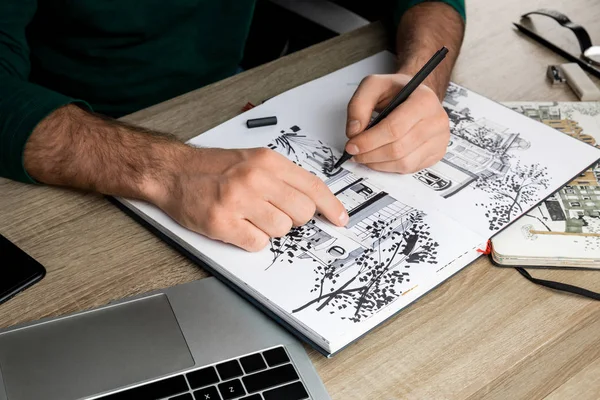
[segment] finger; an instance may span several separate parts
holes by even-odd
[[[234,245],[250,252],[256,252],[262,250],[269,244],[270,238],[267,234],[250,222],[246,220],[239,220],[239,222],[232,226],[230,232],[228,232],[228,237],[224,238],[215,238]]]
[[[423,144],[414,151],[405,157],[399,160],[398,160],[365,164],[370,168],[378,171],[399,173],[404,174],[408,174],[416,172],[421,169],[425,162],[430,162],[435,158],[437,162],[442,158],[443,154],[438,143],[434,140],[429,140]]]
[[[419,171],[425,168],[428,168],[432,166],[438,162],[443,158],[443,154],[435,154],[437,155],[432,155],[426,158],[422,163],[417,169],[417,171]]]
[[[402,159],[414,151],[424,143],[431,139],[437,138],[440,141],[445,141],[446,147],[447,143],[445,132],[449,127],[437,123],[442,127],[437,127],[433,126],[430,119],[419,121],[405,136],[398,140],[380,147],[369,152],[359,154],[353,157],[353,161],[364,164],[391,161]]]
[[[377,75],[371,75],[363,79],[349,102],[347,112],[347,121],[346,134],[348,138],[353,137],[365,129],[369,122],[373,111],[383,98],[387,96],[389,91],[393,86],[392,81]]]
[[[349,154],[354,155],[365,153],[398,140],[405,136],[417,123],[431,114],[432,110],[423,107],[420,100],[416,97],[409,97],[406,102],[399,106],[380,122],[373,127],[351,138],[346,145],[345,149]]]
[[[246,219],[263,232],[270,237],[280,237],[285,236],[293,226],[291,218],[279,209],[268,202],[259,202],[247,211]]]
[[[307,196],[315,203],[317,211],[324,215],[329,221],[338,226],[345,226],[349,219],[347,212],[343,205],[334,195],[326,184],[316,176],[296,165],[292,165],[292,167],[285,173],[281,177],[287,184],[295,188]]]
[[[267,197],[268,201],[274,206],[290,217],[294,226],[300,226],[306,223],[314,216],[316,209],[316,204],[306,195],[295,188],[282,181],[278,181],[279,183]]]

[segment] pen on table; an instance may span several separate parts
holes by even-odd
[[[447,47],[443,47],[432,56],[432,57],[413,77],[400,91],[382,111],[376,118],[372,120],[365,129],[366,130],[370,129],[386,117],[397,107],[405,101],[412,93],[429,75],[445,57],[448,52]],[[353,157],[344,150],[344,153],[332,168],[334,170],[340,167],[343,163]]]

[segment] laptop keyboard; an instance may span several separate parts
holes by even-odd
[[[245,400],[297,400],[310,399],[308,394],[284,347],[277,347],[268,350],[251,354],[186,373],[99,398],[103,400],[128,400],[132,399],[147,400]]]

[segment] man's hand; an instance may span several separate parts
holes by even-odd
[[[404,173],[412,173],[430,166],[441,159],[445,153],[450,135],[448,118],[440,103],[445,94],[453,67],[458,56],[464,32],[464,22],[458,12],[446,3],[429,1],[414,5],[404,13],[399,23],[396,43],[398,62],[398,73],[390,75],[376,75],[367,77],[358,88],[348,107],[348,118],[347,135],[350,139],[346,147],[347,152],[354,155],[354,160],[377,170]],[[409,98],[380,123],[371,129],[364,131],[370,119],[372,110],[379,111],[384,108],[406,83],[442,46],[446,46],[449,51],[443,62],[431,73],[421,86],[412,93]]]
[[[410,79],[410,76],[403,74],[392,74],[388,75],[371,75],[363,80],[348,105],[347,135],[349,139],[345,150],[353,156],[353,160],[366,165],[375,170],[407,174],[415,172],[432,165],[441,159],[445,153],[450,136],[448,116],[441,105],[438,96],[426,85],[419,86],[406,101],[389,114],[385,119],[371,129],[364,131],[370,120],[373,110],[380,112]]]
[[[318,210],[335,225],[344,226],[348,221],[348,216],[344,207],[320,179],[274,151],[262,148],[237,150],[209,149],[190,149],[182,169],[161,177],[159,185],[164,185],[165,191],[152,191],[158,194],[150,200],[185,227],[212,238],[236,245],[248,251],[259,251],[269,243],[269,238],[285,236],[292,227],[306,224]]]
[[[302,225],[312,218],[316,209],[336,225],[343,226],[349,221],[344,207],[321,180],[274,151],[267,149],[226,150],[220,149],[199,149],[188,146],[167,135],[89,113],[71,104],[56,110],[37,126],[27,143],[24,156],[25,166],[32,178],[44,183],[95,191],[105,194],[144,200],[156,205],[185,227],[210,237],[236,245],[250,251],[258,251],[266,246],[270,237],[284,236],[293,225]]]

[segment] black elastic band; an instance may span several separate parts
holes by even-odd
[[[571,285],[564,283],[559,282],[540,279],[533,277],[522,267],[515,267],[516,270],[523,276],[530,281],[536,284],[556,290],[562,291],[586,297],[591,299],[600,301],[600,293],[595,292],[576,286]]]

